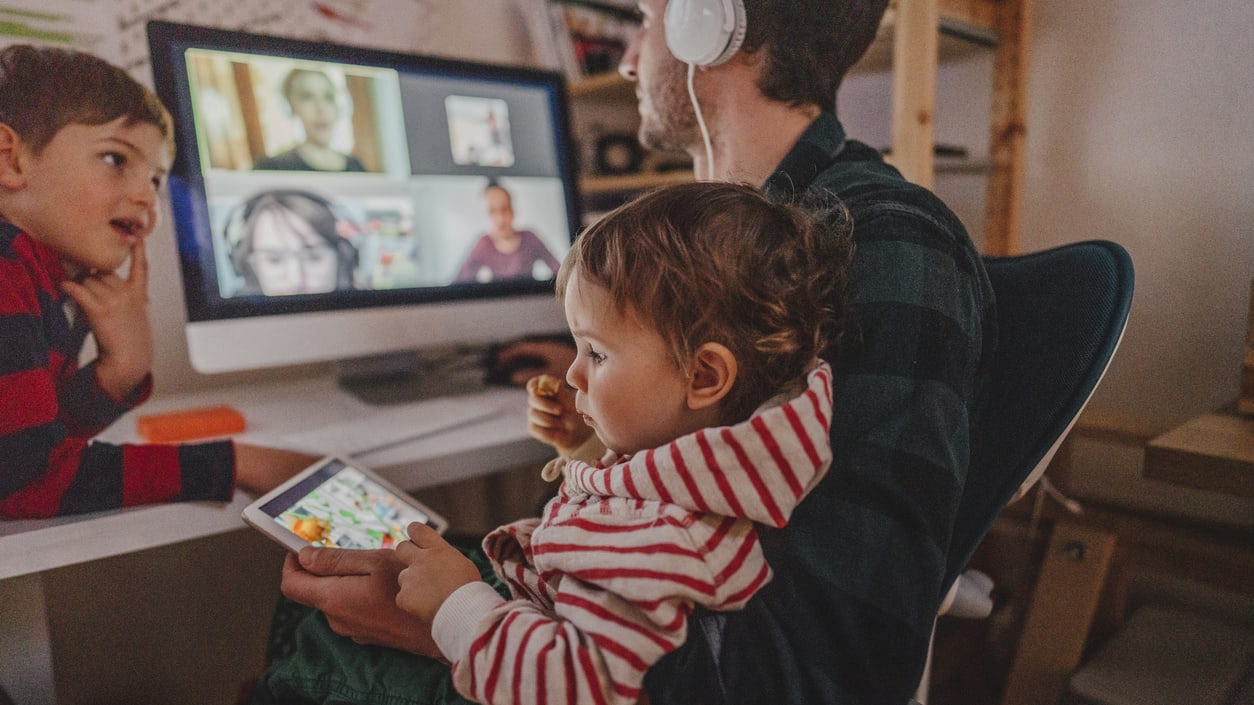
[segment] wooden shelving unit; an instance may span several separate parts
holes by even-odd
[[[645,172],[634,174],[607,176],[586,176],[580,179],[580,190],[586,194],[600,194],[637,191],[663,185],[693,181],[693,173],[689,170],[676,170],[659,172]]]
[[[624,121],[617,131],[624,131],[623,125],[629,125],[633,134],[638,122],[634,84],[614,71],[574,81],[568,85],[568,93],[572,102],[577,134],[582,132],[584,140],[589,139],[587,125],[578,125],[580,121],[590,121],[583,111],[589,106],[599,104],[610,107],[631,118]],[[613,203],[615,195],[625,195],[658,186],[690,181],[694,178],[691,169],[685,168],[654,169],[647,159],[643,170],[638,173],[615,175],[601,175],[585,173],[580,177],[580,192],[592,200],[607,200]]]
[[[892,0],[875,43],[852,71],[891,71],[893,88],[890,161],[911,181],[932,188],[936,173],[985,173],[987,178],[984,248],[986,254],[1011,254],[1017,251],[1025,131],[1024,116],[1025,76],[1031,0]],[[989,160],[936,159],[933,127],[937,90],[938,64],[975,53],[994,51],[993,97],[989,112]],[[614,102],[635,113],[634,87],[614,71],[570,83],[569,94],[576,106],[587,101]],[[625,192],[692,179],[691,172],[671,170],[619,176],[589,176],[580,180],[585,195]]]
[[[1001,255],[1017,253],[1025,129],[1024,112],[1026,54],[1029,32],[1030,0],[893,0],[876,42],[854,71],[891,71],[893,83],[891,160],[908,179],[931,188],[936,173],[958,171],[983,171],[987,174],[984,253]],[[937,70],[940,63],[984,51],[994,51],[992,99],[989,109],[989,161],[966,163],[935,159],[933,126],[937,99]]]
[[[597,97],[609,99],[634,100],[634,88],[632,83],[620,75],[617,71],[613,71],[581,79],[568,84],[568,93],[571,98],[576,100],[586,97]]]

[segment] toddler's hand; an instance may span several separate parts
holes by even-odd
[[[528,380],[526,387],[528,394],[528,433],[534,438],[552,446],[562,455],[568,455],[586,441],[592,435],[592,429],[586,425],[575,410],[575,393],[557,378],[549,375],[539,375]]]
[[[397,575],[399,591],[396,597],[397,606],[430,625],[441,605],[451,594],[464,585],[480,581],[481,577],[478,569],[472,561],[448,543],[433,529],[423,523],[413,522],[406,528],[410,539],[397,545],[396,555],[408,566]]]
[[[148,264],[144,247],[141,240],[132,249],[131,268],[125,280],[112,272],[90,274],[78,281],[65,281],[61,286],[63,292],[76,303],[88,322],[96,340],[98,351],[96,371],[99,382],[106,391],[118,399],[127,397],[150,372],[153,361],[153,335],[148,313]]]

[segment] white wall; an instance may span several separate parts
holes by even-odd
[[[1087,238],[1107,238],[1127,247],[1136,265],[1137,286],[1130,322],[1123,345],[1093,403],[1094,407],[1157,420],[1180,421],[1230,402],[1237,395],[1254,267],[1254,79],[1253,4],[1247,0],[1106,0],[1036,0],[1030,69],[1023,249],[1030,250]]]

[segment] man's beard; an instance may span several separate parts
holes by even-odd
[[[660,72],[647,96],[650,110],[642,116],[638,139],[643,146],[656,151],[681,153],[686,152],[700,141],[695,115],[686,87],[686,67],[681,62],[667,62],[665,70]]]

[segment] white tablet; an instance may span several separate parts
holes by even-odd
[[[307,545],[362,549],[390,548],[407,539],[406,528],[411,522],[422,522],[442,533],[448,524],[444,519],[370,470],[342,457],[327,456],[244,508],[242,515],[244,520],[292,551],[298,551]]]

